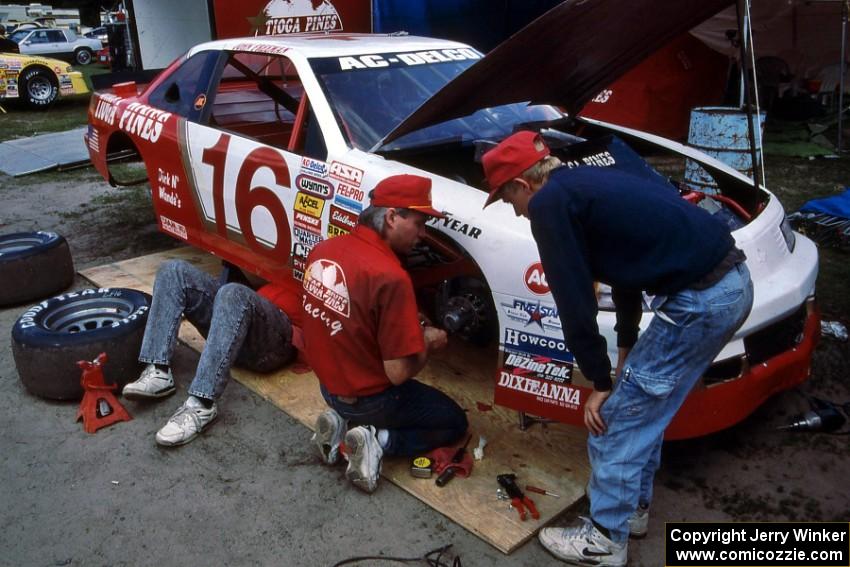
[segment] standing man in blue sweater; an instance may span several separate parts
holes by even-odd
[[[592,517],[580,527],[541,529],[539,540],[554,556],[576,565],[625,566],[629,535],[645,535],[654,474],[658,468],[664,431],[696,382],[750,313],[753,291],[743,252],[737,248],[726,224],[681,198],[671,185],[611,168],[583,166],[568,168],[552,155],[538,134],[525,131],[513,134],[483,156],[482,163],[491,192],[484,207],[500,199],[513,206],[516,215],[528,217],[548,282],[558,308],[566,343],[585,376],[595,384],[584,405],[584,422],[589,430],[588,449],[592,472],[588,490]],[[598,306],[594,288],[596,281],[610,284],[615,305],[618,359],[613,386],[606,342],[599,332],[597,321]],[[656,316],[638,338],[643,291],[655,296],[651,306]]]

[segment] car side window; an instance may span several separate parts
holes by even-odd
[[[221,53],[217,51],[202,51],[189,58],[152,92],[149,98],[151,105],[155,107],[183,117],[194,122],[199,122],[205,108],[208,88]]]
[[[254,53],[235,52],[230,54],[219,76],[218,84],[213,88],[214,98],[209,117],[209,125],[225,131],[229,131],[274,147],[323,160],[328,156],[322,135],[316,124],[308,101],[305,97],[302,82],[292,61],[283,56]]]
[[[66,38],[62,31],[58,30],[48,30],[47,32],[48,42],[66,42]]]
[[[48,36],[46,31],[36,31],[28,38],[31,43],[36,44],[41,44],[49,42]]]

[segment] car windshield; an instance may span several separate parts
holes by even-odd
[[[25,37],[32,32],[31,28],[26,30],[20,30],[13,32],[9,35],[9,39],[18,43]]]
[[[423,51],[310,59],[311,65],[334,111],[344,134],[354,147],[364,150],[370,149],[443,86],[479,59],[481,55],[468,48]],[[564,115],[551,106],[516,103],[480,110],[471,115],[437,124],[406,135],[382,147],[385,151],[432,145],[447,142],[502,138],[512,133],[515,125],[531,122],[556,120]]]

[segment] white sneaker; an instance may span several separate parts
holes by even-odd
[[[214,402],[210,408],[206,408],[201,401],[191,395],[184,403],[171,417],[166,424],[156,433],[156,443],[165,446],[173,446],[185,444],[191,441],[217,418],[217,406]]]
[[[558,558],[569,563],[576,565],[600,567],[624,567],[627,562],[627,556],[628,542],[621,544],[617,544],[604,535],[586,518],[581,518],[584,522],[581,526],[569,528],[543,528],[539,534],[539,539],[544,548]]]
[[[343,440],[347,429],[347,423],[334,409],[328,409],[320,415],[317,419],[314,433],[311,440],[316,446],[324,463],[328,465],[332,465],[336,464],[339,458],[339,447]]]
[[[649,514],[649,507],[647,506],[640,505],[630,517],[628,521],[629,531],[629,536],[633,538],[642,538],[646,536],[648,532]]]
[[[346,472],[347,478],[358,488],[368,493],[373,493],[376,489],[381,470],[381,460],[383,451],[377,439],[375,427],[369,426],[359,426],[351,429],[345,434],[345,444],[347,449],[348,465]]]
[[[153,364],[148,364],[144,369],[138,379],[125,385],[122,391],[122,395],[127,399],[146,400],[163,398],[172,394],[175,392],[175,388],[173,376],[170,369],[166,372],[159,369]]]
[[[629,537],[638,539],[646,536],[648,532],[649,512],[649,505],[644,506],[639,504],[637,508],[628,519],[629,533]],[[585,494],[589,502],[590,498],[589,482],[585,487]]]

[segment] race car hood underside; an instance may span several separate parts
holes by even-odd
[[[529,24],[444,86],[381,140],[374,149],[413,131],[450,119],[468,115],[482,108],[527,101],[564,107],[573,117],[593,97],[664,44],[732,4],[734,0],[567,0]]]

